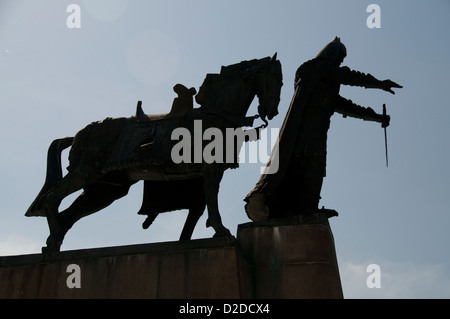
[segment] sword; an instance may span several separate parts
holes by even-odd
[[[388,167],[388,153],[387,136],[387,131],[386,126],[384,126],[384,130],[385,146],[385,153],[386,163],[386,167]],[[386,112],[386,106],[387,105],[383,104],[383,117],[387,115]]]

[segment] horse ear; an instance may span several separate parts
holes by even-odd
[[[270,61],[271,63],[272,61],[272,63],[276,61],[277,57],[277,51],[272,57]]]

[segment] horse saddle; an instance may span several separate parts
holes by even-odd
[[[148,115],[143,112],[142,106],[142,102],[138,101],[136,113],[136,119],[141,122],[153,121],[172,118],[185,116],[187,114],[193,109],[193,96],[197,93],[195,88],[188,88],[181,84],[176,84],[173,88],[174,92],[178,94],[178,97],[174,99],[172,106],[171,111],[168,113],[153,115]]]
[[[136,116],[129,120],[125,121],[110,157],[104,168],[105,172],[141,164],[160,164],[171,160],[171,146],[175,142],[171,140],[171,132],[180,125],[183,120],[183,116],[193,110],[193,97],[196,93],[195,88],[187,88],[181,84],[176,84],[173,89],[179,96],[173,100],[171,112],[157,115],[148,115],[143,112],[141,105],[141,101],[138,102]]]

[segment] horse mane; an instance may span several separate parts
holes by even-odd
[[[211,95],[216,93],[218,89],[222,88],[224,84],[228,84],[229,78],[251,78],[255,75],[262,65],[270,63],[270,56],[262,59],[253,59],[248,61],[244,61],[234,64],[227,66],[222,66],[219,74],[214,73],[214,74],[211,73],[207,74],[203,83],[200,88],[198,93],[195,97],[196,102],[201,105],[204,105],[205,101],[210,99]]]
[[[267,64],[270,60],[269,56],[268,58],[259,59],[255,59],[247,61],[243,61],[239,63],[234,64],[227,66],[223,66],[222,65],[220,74],[224,76],[249,76],[255,73],[262,65]]]

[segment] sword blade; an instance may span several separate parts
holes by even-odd
[[[386,127],[384,127],[384,131],[385,145],[385,153],[386,163],[386,167],[388,167],[388,152],[387,135],[387,131]],[[385,116],[387,114],[386,110],[386,106],[387,105],[383,104],[383,115]]]
[[[385,145],[385,153],[386,163],[386,167],[388,167],[388,153],[387,138],[387,131],[385,127],[384,129]]]

